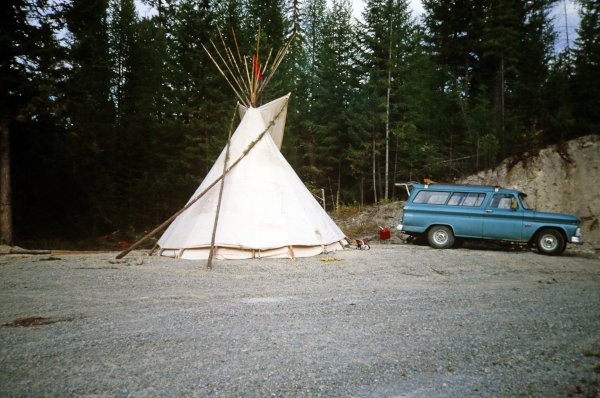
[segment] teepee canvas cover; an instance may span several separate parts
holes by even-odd
[[[225,177],[215,241],[215,258],[228,259],[238,259],[258,257],[290,258],[312,256],[329,250],[344,250],[345,236],[311,194],[277,148],[281,145],[289,95],[257,108],[240,107],[241,121],[231,138],[230,146],[229,163],[241,156],[250,143],[256,139],[277,116],[275,122],[269,131]],[[212,234],[219,195],[219,183],[188,209],[177,217],[158,241],[161,255],[187,259],[208,259],[210,250]],[[206,188],[222,174],[226,153],[224,149],[190,201]]]

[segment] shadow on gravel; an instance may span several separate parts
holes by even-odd
[[[39,326],[48,325],[61,322],[71,322],[76,318],[57,318],[35,317],[29,317],[25,318],[19,319],[3,324],[2,327],[32,327]]]
[[[461,240],[463,241],[457,241],[453,249],[466,249],[488,251],[517,252],[531,252],[538,253],[537,249],[526,244],[508,242],[494,241]],[[600,251],[597,250],[593,251],[582,249],[568,249],[560,255],[562,256],[592,259],[596,259],[600,258]],[[429,246],[426,237],[409,237],[404,240],[405,244],[420,246]]]
[[[527,245],[507,242],[484,241],[466,240],[457,240],[453,249],[460,249],[458,248],[491,251],[502,251],[525,252],[532,251]],[[429,246],[426,238],[422,237],[410,237],[406,240],[406,244],[410,244],[420,246]]]

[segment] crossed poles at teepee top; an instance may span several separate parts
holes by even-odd
[[[272,52],[272,48],[269,52],[266,60],[262,66],[260,64],[260,41],[261,31],[259,26],[257,40],[256,51],[252,57],[245,56],[241,56],[239,47],[234,29],[232,35],[236,50],[235,54],[226,44],[220,30],[218,31],[222,46],[220,50],[211,38],[210,42],[216,54],[215,58],[203,43],[202,45],[205,51],[213,63],[232,89],[240,102],[249,107],[255,107],[262,93],[283,60],[291,44],[295,37],[295,33],[291,35],[287,42],[277,53],[271,63]]]

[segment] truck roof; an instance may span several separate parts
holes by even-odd
[[[511,193],[517,193],[525,195],[523,192],[517,190],[499,187],[499,186],[471,185],[464,185],[442,184],[426,184],[414,183],[412,188],[419,189],[426,189],[446,191],[476,192],[488,192]]]

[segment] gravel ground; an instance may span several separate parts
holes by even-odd
[[[548,257],[525,251],[470,250],[462,249],[440,251],[416,245],[374,245],[370,251],[347,251],[331,256],[338,261],[322,262],[319,257],[296,260],[216,261],[211,272],[200,262],[151,257],[135,253],[118,262],[112,254],[32,256],[7,255],[0,258],[0,396],[134,396],[245,396],[411,397],[600,396],[600,261],[597,257],[567,251],[562,257]]]

